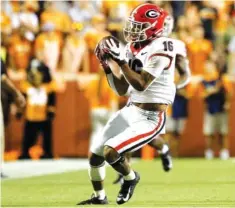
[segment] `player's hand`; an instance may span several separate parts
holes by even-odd
[[[115,38],[110,36],[105,40],[106,45],[105,43],[104,48],[105,53],[107,53],[110,57],[111,58],[116,62],[119,64],[117,65],[121,65],[125,63],[126,63],[124,59],[124,55],[123,55],[121,46],[120,42]]]
[[[47,113],[47,120],[52,120],[50,121],[54,120],[55,116],[55,110],[54,106],[48,106]]]
[[[107,67],[108,65],[107,60],[107,56],[105,52],[104,51],[104,47],[102,43],[100,41],[96,46],[95,51],[94,51],[96,56],[99,60],[100,62],[103,67]]]
[[[229,111],[231,107],[231,106],[230,102],[226,101],[223,107],[225,111]]]
[[[24,96],[19,92],[17,92],[15,98],[15,103],[17,107],[21,109],[25,106],[26,102]]]
[[[104,46],[101,40],[97,45],[95,49],[95,54],[99,60],[101,65],[103,68],[106,74],[107,74],[111,73],[111,70],[108,64],[108,54],[106,54],[104,50]]]
[[[185,88],[180,88],[182,89],[177,89],[176,93],[179,95],[180,95],[186,98],[188,97],[187,94],[187,92]]]

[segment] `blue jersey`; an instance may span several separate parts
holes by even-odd
[[[188,116],[188,99],[181,95],[177,94],[176,93],[175,99],[172,106],[172,117],[175,119],[183,118],[187,118]]]
[[[222,86],[221,89],[217,92],[209,96],[205,99],[205,101],[207,105],[208,112],[211,114],[214,114],[225,111],[224,110],[225,99],[225,90]],[[206,88],[215,87],[220,80],[218,78],[217,80],[207,81],[202,81],[203,86]]]

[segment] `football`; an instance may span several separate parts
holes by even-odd
[[[115,37],[111,36],[107,36],[103,38],[99,41],[99,42],[97,46],[96,51],[99,50],[100,56],[103,58],[101,59],[108,60],[111,58],[109,53],[108,46],[106,40],[108,40],[112,39],[116,45],[117,46],[119,46],[119,42]]]

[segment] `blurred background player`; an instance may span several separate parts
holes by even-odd
[[[27,81],[23,81],[21,84],[21,90],[24,94],[26,98],[25,119],[24,131],[22,147],[22,151],[19,159],[30,159],[29,152],[30,147],[34,145],[40,133],[42,134],[43,138],[43,154],[40,158],[53,158],[53,154],[52,149],[53,149],[52,142],[52,127],[53,121],[55,114],[55,86],[53,82],[48,68],[41,62],[34,58],[29,65],[27,72]],[[21,112],[18,112],[19,117]]]
[[[204,98],[205,104],[204,118],[203,127],[203,131],[206,141],[206,146],[205,155],[206,159],[210,159],[214,158],[213,143],[216,137],[216,133],[218,133],[219,141],[219,145],[220,151],[219,155],[221,159],[225,160],[229,158],[229,153],[228,130],[228,113],[230,108],[232,92],[233,90],[232,86],[229,82],[228,78],[224,73],[219,73],[216,64],[211,60],[207,60],[205,67],[205,74],[200,86],[200,95]]]
[[[100,65],[95,55],[94,56],[94,51],[97,44],[102,38],[109,35],[110,34],[106,29],[107,23],[104,15],[102,14],[96,14],[92,17],[91,22],[91,28],[90,28],[86,30],[84,35],[84,39],[86,43],[88,48],[89,60],[89,73],[98,73],[100,70]]]
[[[164,139],[165,139],[170,143],[171,153],[174,156],[178,156],[179,137],[182,134],[185,127],[185,122],[187,118],[188,114],[188,98],[190,97],[189,93],[190,85],[189,83],[191,75],[191,71],[188,65],[180,63],[182,61],[180,56],[186,57],[186,46],[185,46],[181,49],[179,49],[178,59],[176,59],[176,68],[178,73],[175,73],[175,80],[177,88],[175,98],[173,104],[169,108],[167,112],[166,127],[166,134],[164,135]],[[169,37],[171,34],[174,26],[174,22],[173,18],[169,15],[165,22],[166,26],[165,27],[165,36]]]
[[[62,67],[63,71],[75,73],[80,72],[84,72],[89,73],[89,54],[87,45],[82,36],[82,30],[84,30],[84,28],[83,24],[78,22],[74,22],[71,26],[71,30],[70,34],[68,34],[65,40],[64,47],[62,51]]]
[[[7,76],[6,72],[6,68],[4,63],[2,59],[1,60],[1,93],[0,112],[0,140],[1,138],[0,160],[1,168],[0,166],[1,178],[5,176],[2,171],[3,167],[3,157],[4,151],[5,145],[4,147],[5,141],[4,133],[5,129],[4,126],[5,126],[4,122],[4,118],[2,108],[2,102],[4,105],[4,101],[2,95],[2,91],[4,90],[8,92],[7,94],[12,97],[13,101],[16,105],[19,110],[20,110],[24,107],[25,103],[25,100],[23,96],[20,92],[14,85]]]
[[[92,17],[98,13],[99,13],[98,9],[96,5],[96,2],[86,1],[68,1],[67,4],[69,4],[68,7],[68,13],[73,23],[78,23],[83,25],[84,31],[84,32],[91,27],[91,23]]]
[[[203,74],[204,70],[204,65],[209,56],[213,49],[213,47],[212,43],[208,40],[204,38],[204,32],[203,28],[199,25],[193,28],[192,38],[187,44],[187,48],[189,56],[190,63],[190,67],[192,71],[193,74],[198,75]]]
[[[62,33],[56,29],[56,27],[55,23],[51,22],[44,22],[44,23],[41,28],[42,31],[37,37],[34,44],[34,48],[35,56],[49,67],[50,71],[50,73],[54,74],[56,69],[57,69],[59,61],[59,58],[61,54],[61,49],[63,44],[63,40]]]
[[[97,141],[95,140],[99,135],[110,118],[118,109],[118,101],[117,96],[113,91],[108,84],[106,80],[106,76],[102,70],[85,88],[85,94],[89,101],[90,101],[91,115],[92,134],[91,135],[89,145],[93,145],[91,144]]]
[[[170,144],[171,153],[173,157],[178,157],[179,148],[180,142],[180,138],[184,132],[188,116],[188,110],[189,100],[192,96],[193,95],[192,88],[192,84],[188,84],[182,88],[178,89],[177,88],[175,99],[171,107],[169,108],[166,123],[166,134],[164,137]],[[177,80],[180,78],[176,78],[176,82],[177,84]]]
[[[65,34],[70,32],[71,20],[68,14],[67,14],[62,10],[60,8],[60,2],[56,1],[45,1],[44,4],[44,9],[42,13],[40,15],[40,24],[41,28],[43,28],[45,24],[52,23],[50,24],[54,25],[54,31],[55,31],[60,34],[60,35]],[[62,4],[64,3],[63,1]]]
[[[8,51],[9,53],[9,63],[12,70],[20,72],[25,72],[28,65],[31,57],[33,53],[32,41],[27,38],[27,32],[26,28],[22,26],[17,29],[18,31],[16,32],[15,30],[15,35],[10,38],[9,43]]]
[[[19,10],[14,12],[13,13],[11,17],[12,27],[13,33],[15,33],[16,34],[19,29],[23,27],[25,30],[25,36],[29,41],[33,41],[35,39],[35,35],[38,33],[39,29],[39,21],[37,16],[35,12],[37,12],[39,8],[38,7],[38,2],[36,1],[25,1],[19,5]]]

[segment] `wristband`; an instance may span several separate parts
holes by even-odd
[[[111,74],[112,72],[110,67],[109,66],[105,66],[101,64],[104,70],[105,74]]]
[[[117,63],[120,67],[127,63],[125,60],[121,60],[117,61]]]

